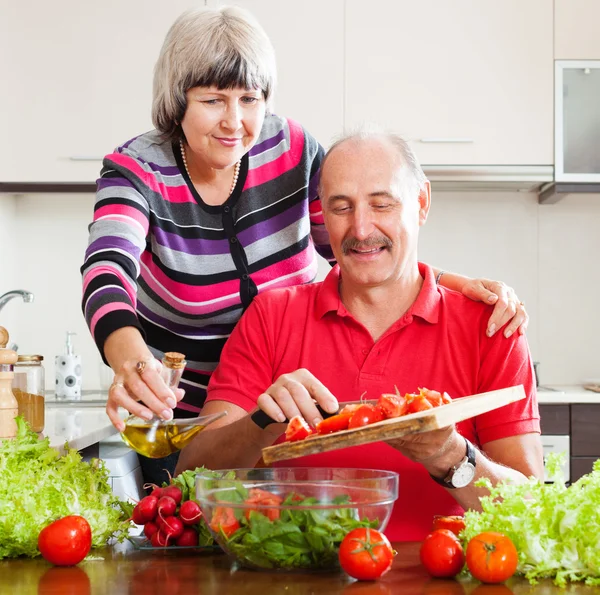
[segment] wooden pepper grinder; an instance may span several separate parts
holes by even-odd
[[[18,413],[18,403],[12,391],[12,383],[14,375],[13,368],[18,359],[17,352],[6,348],[9,339],[9,335],[5,328],[0,326],[0,439],[13,438],[17,435],[17,427],[15,419]]]

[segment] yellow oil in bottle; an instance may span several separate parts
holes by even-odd
[[[201,431],[206,427],[191,419],[187,424],[186,420],[180,419],[175,422],[169,422],[147,421],[137,418],[133,420],[127,420],[125,429],[121,434],[124,441],[135,451],[149,458],[161,458],[169,455],[183,448]]]

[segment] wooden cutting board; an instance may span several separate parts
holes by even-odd
[[[514,387],[507,388],[457,399],[451,403],[433,409],[386,420],[359,428],[351,429],[294,442],[286,442],[262,449],[262,455],[266,465],[274,462],[380,441],[400,438],[408,434],[425,432],[445,427],[501,407],[526,397],[522,384]]]

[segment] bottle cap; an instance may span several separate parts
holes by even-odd
[[[162,363],[167,367],[173,369],[181,369],[185,367],[186,363],[185,359],[185,355],[177,352],[168,352],[163,355]]]

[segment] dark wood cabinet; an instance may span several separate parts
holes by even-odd
[[[541,427],[541,433],[544,435],[570,435],[570,406],[567,404],[539,404]]]

